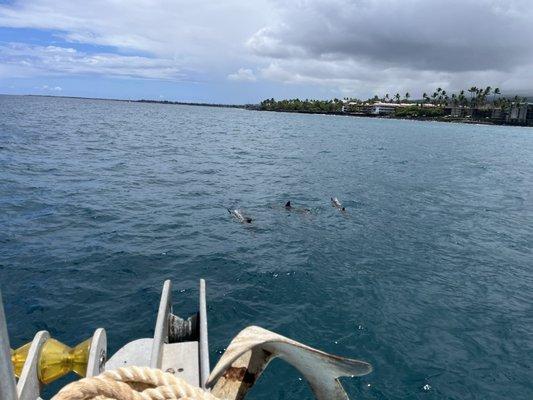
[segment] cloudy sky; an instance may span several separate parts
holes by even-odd
[[[189,0],[0,0],[0,93],[37,94],[123,98],[142,98],[233,103],[254,102],[269,97],[329,98],[350,96],[364,98],[377,94],[410,92],[415,97],[439,86],[450,91],[471,86],[497,86],[508,92],[533,93],[533,4],[531,0],[227,0],[221,1]]]

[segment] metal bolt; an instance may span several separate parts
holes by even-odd
[[[99,360],[99,370],[102,371],[104,370],[104,366],[106,361],[106,352],[103,348],[100,353]]]

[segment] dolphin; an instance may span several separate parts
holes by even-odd
[[[292,206],[291,201],[287,201],[287,202],[284,207],[285,207],[285,209],[289,211],[293,211],[303,213],[310,213],[311,211],[311,210],[307,208],[295,207]]]
[[[248,217],[244,217],[238,209],[231,209],[227,208],[228,212],[236,219],[240,222],[243,223],[250,223],[254,220],[253,219]]]
[[[340,201],[339,201],[337,197],[331,197],[332,206],[342,211],[346,211],[345,207],[343,206],[342,205]]]

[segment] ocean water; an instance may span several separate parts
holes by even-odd
[[[244,110],[72,99],[0,96],[0,279],[12,348],[30,341],[36,331],[46,329],[57,339],[74,346],[100,327],[106,327],[111,354],[129,340],[152,335],[163,280],[173,279],[175,312],[185,317],[196,310],[198,279],[207,280],[211,365],[215,364],[234,334],[253,323],[332,353],[369,361],[375,371],[364,377],[341,380],[352,399],[533,399],[533,129],[262,112]],[[279,360],[272,363],[248,397],[252,399],[292,399],[313,398],[309,388],[296,371]],[[238,207],[255,219],[248,227],[230,218],[226,207]],[[285,201],[311,209],[309,214],[285,211]],[[345,215],[330,206],[330,196],[337,196],[347,208]]]

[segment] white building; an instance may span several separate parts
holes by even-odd
[[[373,104],[371,109],[371,113],[375,115],[389,115],[394,113],[396,108],[411,106],[412,104],[389,103],[386,103],[378,102]]]
[[[341,109],[342,112],[348,112],[349,109],[354,106],[358,105],[358,103],[356,102],[343,100],[343,105]]]

